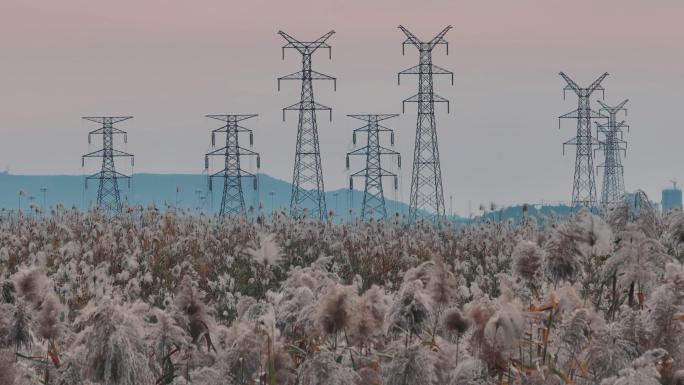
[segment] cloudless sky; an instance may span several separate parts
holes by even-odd
[[[326,82],[315,83],[316,101],[333,107],[333,122],[319,113],[319,126],[326,190],[348,186],[343,154],[351,149],[351,131],[361,123],[344,115],[356,113],[401,113],[401,101],[416,93],[416,79],[406,76],[398,87],[395,73],[418,63],[417,51],[409,46],[402,58],[400,23],[427,41],[449,23],[455,28],[447,34],[450,56],[436,49],[433,62],[456,73],[453,88],[447,78],[435,78],[435,91],[451,101],[451,114],[438,104],[438,130],[446,202],[453,195],[454,210],[463,215],[482,202],[511,203],[570,200],[575,149],[561,153],[562,143],[574,135],[577,124],[567,120],[558,131],[557,116],[576,108],[576,97],[561,98],[564,84],[557,72],[564,71],[584,86],[606,71],[611,74],[603,83],[609,105],[629,97],[629,151],[624,163],[627,190],[642,189],[655,201],[671,178],[684,182],[682,103],[684,56],[684,2],[680,0],[517,0],[513,1],[399,0],[261,0],[239,1],[126,0],[110,1],[76,0],[2,0],[0,8],[0,166],[19,174],[77,174],[96,171],[96,162],[80,168],[80,155],[89,151],[86,132],[97,127],[79,118],[88,115],[132,115],[136,117],[118,127],[129,132],[128,151],[137,155],[135,172],[196,173],[203,171],[203,154],[209,149],[211,129],[219,127],[206,114],[257,113],[261,115],[246,125],[255,130],[255,150],[262,154],[262,172],[290,181],[298,115],[291,113],[283,123],[281,109],[298,101],[299,83],[288,82],[277,93],[276,78],[300,70],[300,58],[292,51],[281,61],[282,38],[276,34],[280,28],[300,40],[312,40],[332,29],[337,32],[328,42],[333,46],[332,61],[322,52],[314,57],[314,69],[338,78],[337,92]],[[385,123],[397,131],[397,150],[403,154],[402,188],[396,197],[408,200],[416,113],[415,104],[407,104],[406,114]],[[601,174],[596,177],[600,197]],[[363,166],[359,158],[351,169]]]

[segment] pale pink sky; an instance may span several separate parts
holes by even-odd
[[[284,84],[281,93],[276,92],[276,77],[299,70],[299,60],[292,52],[281,62],[279,28],[302,40],[313,39],[334,28],[332,62],[323,54],[314,58],[314,68],[338,78],[338,92],[325,82],[315,85],[318,102],[335,108],[332,124],[322,115],[319,123],[326,189],[345,187],[344,155],[356,123],[345,114],[401,112],[401,100],[415,93],[415,80],[406,77],[397,87],[396,72],[416,64],[417,54],[411,48],[401,57],[402,34],[396,27],[401,23],[426,40],[450,23],[450,57],[436,51],[433,62],[455,72],[455,87],[445,79],[436,80],[435,90],[452,101],[451,114],[437,114],[446,196],[453,195],[456,210],[465,215],[468,200],[476,204],[493,200],[504,204],[524,201],[567,200],[570,194],[574,154],[561,155],[561,143],[574,135],[574,125],[568,121],[559,132],[556,117],[575,108],[575,99],[562,100],[561,69],[581,83],[588,83],[605,70],[611,74],[604,82],[608,104],[629,98],[631,132],[625,179],[628,189],[643,188],[654,199],[672,177],[684,183],[681,117],[684,58],[683,0],[602,0],[416,1],[394,0],[360,1],[181,1],[5,0],[0,3],[0,133],[0,165],[16,173],[81,173],[80,154],[88,151],[86,132],[93,127],[79,118],[84,115],[133,114],[135,118],[120,127],[130,132],[128,150],[136,154],[136,172],[200,172],[214,123],[202,116],[211,113],[260,113],[250,125],[255,131],[255,149],[262,153],[264,173],[290,180],[297,121],[294,114],[283,124],[280,109],[297,101],[298,84]],[[405,115],[388,123],[397,129],[397,148],[411,165],[416,106],[408,106]],[[407,198],[411,167],[405,167],[403,197]]]

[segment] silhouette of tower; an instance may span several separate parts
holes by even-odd
[[[118,179],[126,179],[130,188],[130,177],[115,170],[115,158],[120,157],[130,157],[132,167],[134,164],[134,155],[114,149],[114,135],[124,135],[124,143],[127,143],[127,133],[112,126],[115,124],[132,118],[130,115],[125,117],[83,117],[83,119],[102,124],[101,128],[89,132],[88,137],[88,143],[91,144],[91,135],[102,135],[103,144],[102,149],[86,154],[82,156],[82,167],[85,167],[85,158],[102,158],[102,163],[100,171],[85,178],[85,186],[87,190],[88,180],[99,180],[97,200],[97,206],[106,212],[116,214],[121,213],[122,209],[122,205],[118,182]]]
[[[366,126],[353,130],[353,142],[355,146],[358,132],[366,132],[367,145],[348,153],[346,159],[346,168],[349,169],[350,163],[349,157],[358,155],[365,156],[366,160],[365,168],[355,173],[350,176],[350,190],[353,190],[353,177],[364,177],[365,181],[364,188],[364,195],[362,207],[362,218],[366,220],[372,218],[385,220],[387,216],[383,189],[382,178],[390,176],[394,178],[394,188],[398,189],[398,182],[397,175],[382,168],[381,161],[382,155],[397,155],[398,167],[401,167],[401,158],[399,152],[380,146],[380,132],[391,132],[391,145],[394,145],[394,134],[391,129],[381,126],[378,122],[398,116],[398,114],[371,114],[367,115],[349,115],[347,116],[367,122]]]
[[[595,208],[597,204],[593,157],[594,148],[598,145],[597,139],[592,136],[591,126],[591,119],[606,118],[598,112],[591,110],[590,103],[590,96],[597,90],[604,92],[601,82],[609,73],[604,73],[588,87],[582,88],[566,75],[562,71],[559,75],[568,83],[563,91],[564,98],[567,90],[573,91],[578,97],[578,108],[559,117],[559,119],[577,119],[577,135],[563,144],[563,154],[567,145],[576,146],[576,157],[572,197],[572,204],[573,210],[580,207]]]
[[[419,50],[419,64],[398,73],[398,83],[402,75],[413,74],[418,75],[418,93],[402,102],[403,111],[406,102],[414,102],[418,104],[418,111],[410,199],[409,220],[414,223],[418,216],[425,213],[431,221],[437,223],[443,221],[445,216],[445,209],[442,182],[434,107],[435,102],[447,103],[447,112],[450,106],[448,100],[435,94],[433,90],[433,75],[450,75],[453,84],[453,73],[447,70],[432,64],[432,50],[438,45],[446,45],[448,55],[448,44],[443,36],[453,27],[448,26],[430,41],[423,42],[402,26],[398,26],[407,37],[402,46],[402,54],[407,43],[413,45]]]
[[[283,109],[283,120],[285,120],[285,111],[299,111],[299,116],[291,199],[291,213],[296,216],[303,209],[311,209],[311,217],[324,219],[326,215],[326,206],[316,115],[316,110],[328,110],[332,122],[332,109],[315,102],[313,90],[313,80],[332,80],[336,89],[336,79],[330,76],[312,70],[311,60],[313,53],[320,48],[328,49],[330,56],[331,47],[325,42],[334,34],[334,30],[329,32],[312,42],[302,42],[295,39],[284,32],[278,32],[288,43],[282,47],[283,57],[286,49],[295,49],[302,55],[302,70],[283,77],[278,78],[278,87],[280,91],[280,80],[301,80],[301,94],[299,102]]]
[[[623,151],[626,155],[626,142],[623,138],[624,132],[622,131],[626,126],[625,121],[617,122],[617,114],[621,111],[628,111],[624,107],[628,100],[625,100],[613,108],[600,101],[597,102],[602,106],[598,113],[604,112],[608,114],[608,122],[604,124],[597,123],[598,131],[604,134],[604,141],[600,143],[599,149],[603,150],[604,156],[604,162],[601,166],[604,170],[601,197],[601,204],[605,205],[620,202],[625,194],[624,177],[624,169],[622,164],[621,155]]]
[[[249,149],[244,148],[239,145],[239,134],[249,132],[250,148],[253,144],[253,131],[241,126],[237,122],[256,117],[256,113],[251,115],[207,115],[207,117],[225,122],[225,126],[212,131],[212,148],[216,144],[216,133],[226,133],[225,146],[205,154],[205,169],[209,170],[209,156],[223,156],[225,161],[223,169],[209,176],[209,189],[212,190],[212,178],[223,178],[224,184],[220,211],[219,215],[222,219],[226,216],[240,216],[246,214],[242,182],[242,178],[253,178],[253,189],[257,189],[257,180],[256,175],[242,169],[240,162],[242,156],[255,156],[258,170],[260,166],[260,158],[259,154]]]

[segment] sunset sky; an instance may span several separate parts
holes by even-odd
[[[651,199],[660,201],[660,191],[672,178],[684,182],[682,105],[684,82],[684,0],[521,0],[509,1],[400,0],[274,1],[162,0],[75,1],[3,0],[0,4],[0,167],[23,174],[77,174],[94,171],[95,163],[81,170],[80,155],[89,151],[86,132],[96,128],[80,116],[132,115],[136,117],[118,127],[129,132],[128,151],[136,154],[136,172],[201,173],[204,153],[209,149],[211,129],[219,127],[206,114],[259,113],[247,126],[255,131],[255,150],[262,154],[262,172],[289,181],[292,173],[297,117],[293,112],[283,123],[281,109],[298,101],[299,83],[289,82],[277,93],[276,78],[300,70],[299,56],[291,51],[282,62],[280,29],[301,40],[312,40],[334,28],[332,61],[322,52],[313,58],[314,69],[338,78],[337,92],[326,82],[315,83],[316,101],[334,108],[332,124],[325,113],[318,116],[326,190],[347,187],[344,154],[350,150],[352,131],[360,122],[345,116],[356,113],[401,113],[401,101],[416,93],[416,80],[406,76],[398,87],[395,73],[418,63],[417,51],[409,47],[402,58],[400,23],[427,41],[448,24],[449,57],[441,50],[434,51],[434,63],[455,72],[455,86],[446,78],[435,80],[435,92],[451,101],[451,114],[438,105],[437,122],[446,202],[453,195],[455,212],[467,214],[469,200],[475,208],[481,202],[513,203],[570,200],[575,150],[561,154],[562,143],[575,135],[575,122],[565,121],[559,131],[557,117],[576,108],[576,97],[561,98],[564,84],[557,72],[564,71],[584,86],[606,71],[611,75],[603,82],[608,105],[628,99],[629,149],[624,165],[627,190],[644,189]],[[397,149],[404,157],[403,188],[398,197],[408,201],[416,112],[415,105],[407,105],[405,114],[386,123],[397,131]]]

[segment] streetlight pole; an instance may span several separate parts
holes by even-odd
[[[19,190],[18,194],[19,208],[19,212],[21,212],[22,206],[22,197],[26,195],[25,191],[21,190]]]
[[[47,192],[48,188],[44,186],[45,187],[41,187],[40,190],[42,194],[43,198],[43,210],[46,211],[47,211]]]
[[[275,212],[274,199],[275,192],[270,190],[269,195],[271,199],[271,212]]]
[[[338,214],[338,197],[339,193],[335,192],[333,195],[335,199],[335,216],[339,215]]]

